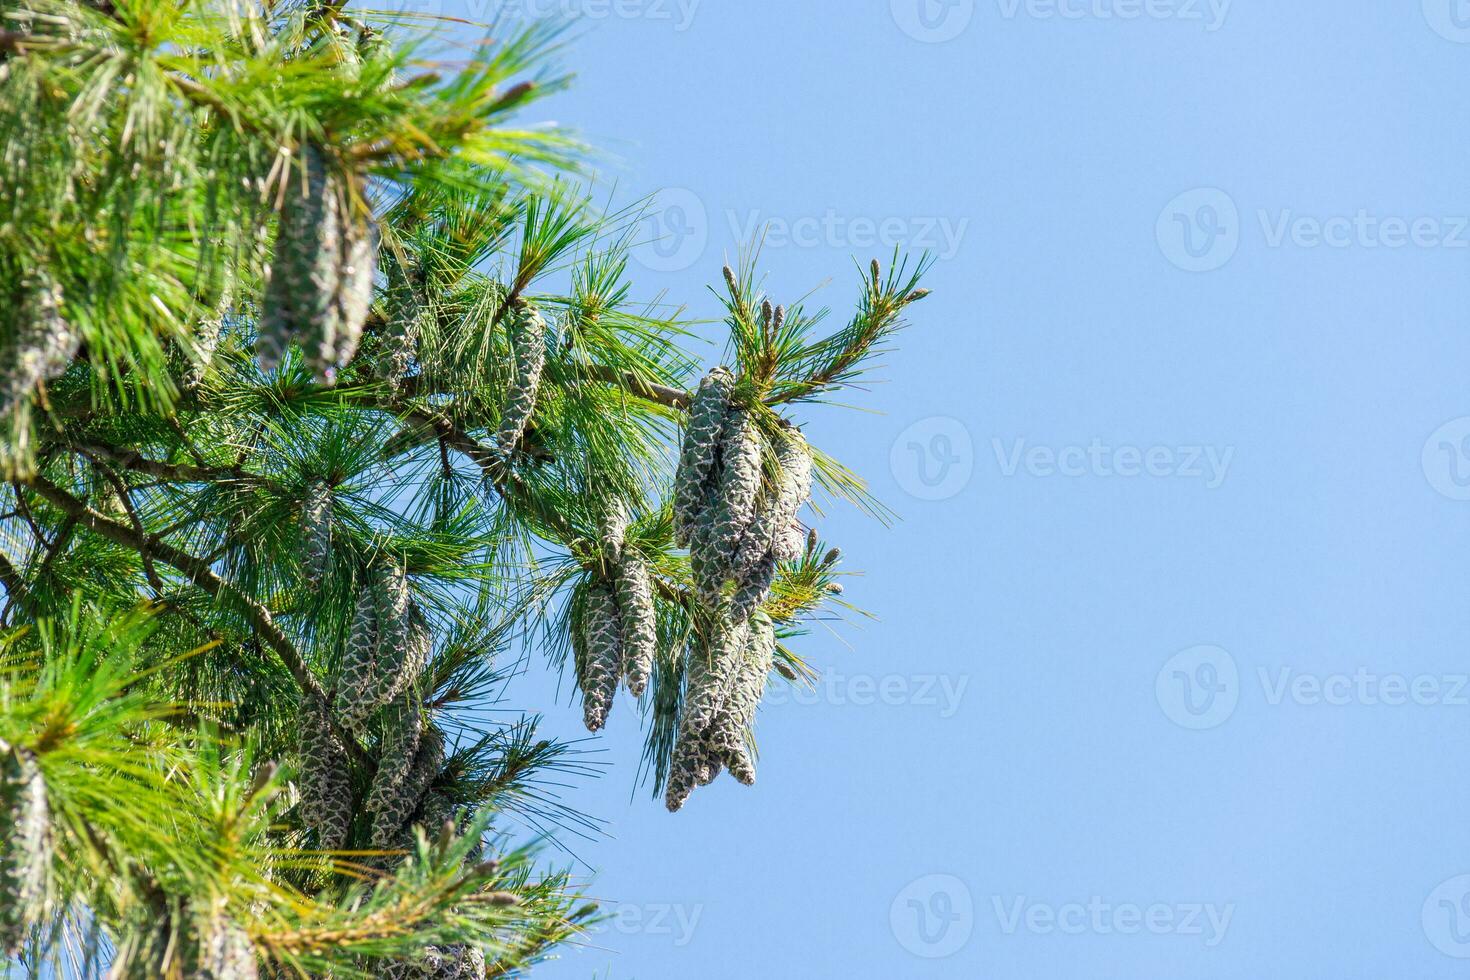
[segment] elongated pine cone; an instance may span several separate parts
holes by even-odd
[[[500,451],[508,456],[518,449],[535,408],[546,357],[545,322],[533,306],[527,305],[511,313],[510,335],[515,357],[514,374],[506,397],[496,438]]]
[[[736,623],[721,615],[713,620],[707,644],[692,645],[689,651],[685,697],[679,737],[698,737],[707,730],[724,704],[733,683],[747,639],[748,624]]]
[[[734,622],[742,622],[746,620],[765,603],[770,594],[777,574],[778,566],[775,551],[770,551],[741,579],[729,603],[729,615]]]
[[[401,834],[423,802],[431,785],[445,763],[443,734],[430,726],[422,730],[413,759],[405,775],[391,787],[386,787],[379,800],[374,821],[373,836],[374,845],[380,847],[397,846]]]
[[[359,589],[354,615],[342,657],[336,687],[335,708],[344,726],[356,732],[377,707],[373,702],[376,694],[377,651],[379,628],[379,604],[375,586],[369,585]]]
[[[337,326],[335,346],[330,364],[325,366],[329,375],[332,368],[348,364],[356,354],[366,320],[371,308],[379,242],[379,232],[375,222],[358,217],[343,223],[342,251],[339,269],[339,284],[335,299],[337,310]]]
[[[755,780],[755,768],[747,744],[747,733],[753,721],[773,663],[775,647],[774,625],[765,615],[756,615],[751,622],[747,644],[729,695],[711,727],[709,737],[710,748],[738,781],[750,786]]]
[[[705,562],[722,570],[733,570],[737,549],[756,514],[757,499],[761,488],[763,441],[751,415],[742,409],[729,414],[722,436],[720,456],[721,463],[716,493],[713,500],[714,518],[710,534],[703,542]],[[717,588],[714,594],[705,594],[706,601],[712,605],[718,600]]]
[[[0,312],[0,317],[10,320],[4,333],[6,340],[0,347],[0,416],[5,415],[40,382],[53,379],[64,373],[80,346],[80,334],[62,317],[62,287],[43,270],[38,269],[29,274],[22,284],[18,299],[8,316]]]
[[[652,672],[657,648],[657,628],[652,579],[647,559],[631,548],[624,548],[618,568],[617,601],[621,621],[622,659],[622,672],[631,693],[636,697],[642,697]]]
[[[792,533],[799,510],[810,499],[813,469],[810,449],[800,431],[788,425],[782,431],[775,445],[779,472],[773,494],[768,494],[763,508],[742,539],[733,562],[733,573],[742,578],[773,551],[780,560],[791,560],[799,554],[801,543]]]
[[[319,147],[307,143],[300,152],[300,174],[292,173],[282,202],[271,269],[259,323],[256,350],[262,369],[275,369],[292,340],[300,340],[309,363],[320,378],[331,380],[337,367],[346,364],[355,353],[371,303],[379,234],[373,219],[350,213],[349,189],[341,176],[333,171]]]
[[[319,148],[307,143],[300,152],[300,173],[290,172],[281,205],[270,276],[258,326],[257,357],[263,370],[275,369],[292,340],[300,337],[310,363],[317,365],[335,356],[338,309],[336,299],[340,274],[341,239],[340,188]]]
[[[605,562],[616,565],[621,555],[630,519],[626,504],[621,500],[614,498],[601,502],[599,516],[599,546]]]
[[[397,797],[414,763],[423,731],[423,716],[416,699],[410,697],[403,700],[395,711],[386,713],[378,749],[377,768],[366,805],[368,810],[375,815],[394,812],[399,803]],[[391,826],[385,826],[383,822],[375,818],[373,832],[375,846],[387,846],[401,827],[402,820],[390,821]]]
[[[386,364],[386,375],[390,383],[396,387],[407,377],[416,355],[419,340],[433,312],[420,292],[415,280],[419,277],[411,259],[404,259],[411,264],[405,269],[398,261],[389,265],[389,284],[385,302],[386,325],[383,337],[383,347]]]
[[[589,731],[597,731],[602,728],[611,709],[622,667],[622,642],[619,609],[611,586],[601,581],[592,583],[587,592],[582,624],[585,632],[585,660],[580,681],[583,696],[584,720]]]
[[[46,894],[46,882],[52,854],[47,789],[34,753],[27,749],[0,741],[0,954],[15,952],[28,930],[41,917]]]
[[[329,561],[332,524],[332,489],[325,480],[315,480],[310,484],[302,510],[301,525],[303,561],[303,568],[307,581],[314,586],[319,586],[326,573]]]
[[[199,939],[197,968],[188,974],[189,980],[257,980],[259,973],[254,949],[248,934],[245,930],[224,916],[217,916],[202,926]]]
[[[720,442],[734,388],[734,377],[728,369],[718,366],[703,378],[690,404],[673,494],[674,524],[676,543],[687,547],[694,532],[698,518],[707,505],[708,491],[707,483],[715,467]]]
[[[315,830],[321,849],[339,849],[346,843],[351,826],[353,805],[350,764],[346,750],[331,727],[329,705],[312,695],[307,695],[302,706],[298,760],[302,812],[307,826]]]

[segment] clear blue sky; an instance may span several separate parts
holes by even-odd
[[[822,297],[842,314],[854,296],[853,256],[865,262],[892,236],[939,253],[925,301],[866,404],[880,415],[825,409],[802,415],[814,440],[864,473],[904,520],[887,530],[840,506],[820,524],[859,569],[847,595],[881,619],[804,642],[800,651],[832,677],[816,696],[767,705],[760,716],[761,782],[747,790],[724,778],[674,817],[633,787],[641,736],[627,699],[593,747],[611,768],[566,798],[607,821],[610,837],[577,848],[602,873],[589,887],[621,913],[590,948],[542,970],[544,978],[673,977],[1302,978],[1464,977],[1469,954],[1470,762],[1470,487],[1470,227],[1470,7],[1463,3],[1211,0],[740,0],[521,0],[524,10],[586,14],[566,62],[580,80],[550,111],[603,148],[626,198],[670,187],[665,254],[646,249],[639,284],[713,313],[706,286],[750,229],[771,223],[763,264],[778,300],[832,281]],[[532,675],[510,689],[513,704],[552,698],[552,681]],[[547,726],[575,738],[578,711],[557,708]],[[484,19],[490,10],[445,0],[444,12]]]

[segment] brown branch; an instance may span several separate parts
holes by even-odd
[[[620,372],[607,366],[593,364],[582,368],[581,372],[591,380],[604,382],[624,389],[634,396],[671,408],[681,410],[687,409],[693,396],[688,392],[679,389],[647,382],[639,378],[631,372]]]
[[[140,545],[137,549],[142,561],[146,579],[155,591],[155,595],[162,595],[164,588],[155,568],[144,525],[132,501],[129,488],[124,480],[109,467],[104,465],[98,457],[83,450],[83,454],[89,459],[112,487],[132,525],[134,533]]]
[[[0,552],[0,585],[4,588],[7,595],[6,607],[0,615],[0,623],[6,620],[12,605],[31,608],[31,599],[29,589],[14,564],[4,554]]]
[[[258,479],[238,466],[232,467],[213,467],[166,463],[148,458],[136,452],[92,442],[76,443],[74,449],[84,455],[101,457],[122,467],[156,477],[167,482],[198,483]]]
[[[82,501],[42,476],[36,474],[27,480],[28,485],[55,507],[95,533],[141,553],[147,549],[159,560],[175,568],[195,585],[216,599],[229,599],[237,603],[255,630],[283,663],[304,692],[321,697],[326,695],[302,657],[265,607],[222,578],[204,561],[156,538],[142,538],[131,528],[91,509]]]
[[[520,502],[532,508],[540,520],[560,538],[559,544],[565,547],[581,536],[560,514],[545,511],[534,505],[529,491],[508,467],[506,459],[497,452],[486,447],[441,415],[417,409],[408,411],[408,420],[413,424],[428,427],[435,431],[443,447],[451,448],[467,457],[476,464],[503,500]],[[688,606],[688,594],[655,575],[654,582],[659,592],[666,600]],[[582,560],[583,567],[605,574],[600,558]]]

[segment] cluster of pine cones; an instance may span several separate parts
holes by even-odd
[[[752,410],[736,403],[734,375],[721,366],[704,377],[691,403],[674,490],[674,528],[677,543],[689,546],[699,609],[696,616],[696,635],[687,655],[683,711],[667,784],[666,806],[676,812],[696,786],[710,783],[724,766],[742,783],[753,784],[756,772],[745,739],[775,654],[774,626],[761,609],[774,583],[778,563],[799,556],[804,537],[796,517],[811,491],[812,461],[808,446],[797,428],[778,420],[774,437],[768,440]],[[767,452],[775,456],[775,479],[765,480]]]
[[[62,291],[60,285],[43,269],[37,269],[26,276],[17,293],[7,303],[10,322],[3,331],[4,341],[0,343],[0,417],[5,416],[41,382],[54,379],[64,372],[80,347],[80,337],[75,329],[62,315]]]
[[[427,621],[413,601],[403,567],[385,559],[373,565],[370,581],[361,589],[333,690],[328,698],[308,694],[302,717],[300,782],[302,813],[324,849],[338,849],[347,843],[355,810],[350,758],[332,722],[353,735],[366,734],[374,717],[381,721],[377,770],[365,804],[373,816],[372,837],[374,847],[397,847],[407,841],[409,820],[422,809],[430,826],[451,813],[451,807],[428,788],[444,763],[444,743],[438,731],[425,725],[417,684],[430,656],[432,641]],[[309,556],[315,535],[309,524],[305,529]]]
[[[317,376],[327,380],[355,354],[372,301],[379,235],[376,224],[353,210],[349,183],[332,168],[320,148],[307,143],[301,150],[299,171],[290,175],[280,212],[270,275],[259,320],[256,353],[263,370],[274,369],[292,341],[300,342]]]
[[[584,721],[590,732],[603,728],[621,678],[635,697],[642,697],[651,675],[657,647],[656,621],[652,572],[647,558],[625,539],[629,516],[619,503],[610,504],[600,530],[603,569],[611,570],[609,575],[592,579],[586,589],[579,614],[572,618],[572,639],[579,683],[583,696]]]
[[[372,816],[371,847],[383,850],[403,850],[412,845],[412,825],[463,827],[450,800],[431,787],[446,762],[444,735],[426,722],[417,686],[431,652],[432,640],[426,618],[414,602],[402,565],[384,559],[374,566],[370,580],[360,592],[331,698],[308,696],[301,722],[299,785],[302,815],[324,850],[347,846],[356,810],[350,757],[333,724],[334,720],[353,736],[367,734],[370,721],[378,719],[377,767],[364,805]],[[454,980],[484,977],[484,952],[470,945],[428,947],[416,961],[377,964],[380,975],[404,980]],[[321,570],[329,534],[316,523],[329,520],[330,504],[319,484],[312,485],[303,512],[304,551],[308,570]],[[391,864],[398,859],[386,854],[380,863]]]

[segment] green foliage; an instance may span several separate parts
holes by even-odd
[[[596,913],[524,835],[595,832],[597,823],[557,798],[557,785],[596,773],[574,748],[540,736],[535,715],[485,711],[514,668],[501,655],[526,642],[589,685],[589,718],[600,726],[622,682],[634,689],[647,736],[641,774],[658,797],[678,771],[691,787],[727,766],[745,783],[754,780],[756,707],[771,668],[789,682],[813,676],[791,647],[813,623],[854,611],[840,599],[835,554],[796,527],[812,467],[826,491],[876,511],[860,480],[799,437],[788,407],[853,387],[918,298],[925,262],[863,271],[858,315],[830,337],[817,334],[823,314],[776,307],[757,291],[753,258],[724,276],[729,335],[715,408],[685,428],[702,368],[681,313],[635,300],[627,262],[636,213],[600,213],[573,183],[582,150],[565,134],[512,121],[565,79],[548,68],[559,34],[500,23],[466,61],[436,65],[433,30],[320,3],[21,0],[0,13],[0,347],[13,364],[0,393],[0,813],[25,814],[31,865],[0,853],[0,922],[29,974],[118,977],[435,975],[434,960],[484,961],[485,976],[516,976],[575,934]],[[370,296],[362,272],[363,242],[378,244]],[[700,461],[675,495],[675,469],[692,451]],[[331,216],[340,234],[326,236],[306,215]],[[718,533],[691,543],[701,513]]]

